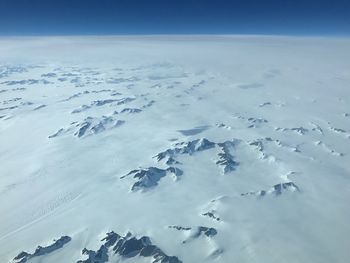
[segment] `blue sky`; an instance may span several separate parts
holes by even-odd
[[[289,35],[350,35],[350,0],[196,0],[59,0],[0,0],[0,35],[104,35],[127,34],[266,34]]]

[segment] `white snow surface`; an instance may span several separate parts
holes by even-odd
[[[110,230],[124,237],[129,232],[137,238],[146,236],[168,256],[175,256],[183,262],[341,262],[349,262],[350,249],[350,39],[246,36],[160,36],[78,37],[17,37],[0,39],[0,262],[12,262],[22,250],[32,254],[38,246],[48,246],[63,235],[72,239],[61,247],[42,255],[29,258],[27,262],[76,262],[87,258],[81,252],[85,248],[95,251],[103,244],[101,240]],[[130,257],[115,254],[110,247],[108,262],[153,262],[154,258],[137,255]],[[198,231],[199,227],[214,228],[210,236]],[[158,160],[156,155],[166,151],[166,158]],[[146,174],[141,178],[134,178],[135,174]],[[179,230],[171,226],[184,227]]]

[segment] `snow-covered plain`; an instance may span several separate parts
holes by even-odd
[[[64,37],[0,38],[0,262],[267,262],[350,262],[350,39],[236,36],[142,36],[136,37]]]

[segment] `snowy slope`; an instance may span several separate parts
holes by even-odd
[[[141,37],[93,37],[1,38],[0,44],[0,262],[284,262],[348,262],[350,239],[350,39],[235,36],[181,36]]]

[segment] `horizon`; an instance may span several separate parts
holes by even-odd
[[[172,33],[174,34],[161,33],[137,34],[131,33],[129,34],[38,34],[4,35],[0,35],[0,39],[9,38],[37,38],[44,37],[42,38],[48,37],[46,38],[53,37],[51,38],[60,37],[68,37],[66,38],[73,37],[71,38],[78,37],[206,37],[204,36],[213,37],[260,37],[283,38],[319,38],[342,39],[340,38],[346,39],[350,38],[350,34],[348,35],[344,34],[340,35],[335,35],[309,34],[305,35],[291,34],[248,34],[250,33],[244,34],[245,33],[239,34],[230,33],[224,34],[208,33],[204,34],[196,33]]]

